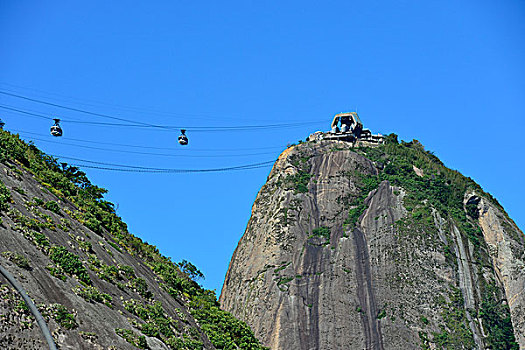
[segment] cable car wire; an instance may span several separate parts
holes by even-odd
[[[0,82],[0,85],[4,85],[16,89],[14,90],[10,90],[4,87],[0,89],[15,94],[24,94],[16,90],[17,89],[27,90],[46,95],[51,95],[56,97],[49,97],[53,99],[59,98],[63,99],[72,100],[71,103],[78,103],[82,105],[98,108],[102,106],[124,110],[130,112],[136,112],[144,114],[144,113],[171,117],[194,118],[198,118],[202,120],[217,120],[217,116],[205,115],[206,114],[183,113],[178,113],[162,111],[152,109],[118,105],[92,100],[86,99],[82,99],[42,90],[15,85],[3,82]],[[241,117],[221,116],[220,119],[236,120],[245,119]]]
[[[158,128],[155,130],[169,131],[178,130],[182,128],[191,131],[192,133],[199,132],[213,132],[236,131],[252,131],[289,128],[300,127],[309,124],[317,124],[320,122],[302,122],[298,123],[277,124],[242,126],[214,126],[216,127],[210,126],[202,127],[198,126],[192,127],[164,126],[162,128]],[[102,126],[134,127],[145,128],[149,127],[146,125],[130,124],[86,121],[82,121],[71,119],[65,119],[61,118],[61,122],[83,124]],[[5,105],[0,105],[0,108],[15,112],[48,120],[53,119],[44,115],[35,113],[31,111],[22,110]]]
[[[77,147],[81,148],[99,150],[106,152],[113,152],[131,154],[135,154],[151,156],[171,157],[176,158],[221,158],[251,156],[275,154],[275,152],[263,152],[257,153],[237,154],[217,155],[218,154],[203,155],[174,154],[161,153],[147,152],[134,151],[128,150],[122,150],[106,148],[92,146],[82,145],[71,143],[59,141],[55,141],[32,137],[31,140],[36,140],[49,143],[58,144]]]
[[[128,119],[116,117],[108,115],[84,110],[72,107],[70,107],[54,103],[36,99],[0,90],[0,94],[1,94],[26,100],[37,103],[55,107],[68,110],[86,114],[115,120],[124,121],[137,124],[141,124],[145,126],[156,127],[162,127],[158,126],[152,124],[134,121]]]
[[[181,148],[163,147],[158,147],[143,145],[122,144],[118,143],[107,142],[64,137],[61,138],[64,140],[68,140],[78,142],[91,144],[116,146],[123,147],[137,148],[144,149],[152,149],[170,151],[181,151]],[[219,149],[215,148],[211,149],[194,149],[194,148],[183,150],[183,152],[223,152],[235,152],[246,151],[278,149],[282,150],[286,147],[283,146],[273,146],[271,147],[261,147],[247,148],[231,149]],[[35,136],[47,137],[48,135],[21,130],[15,129],[10,129],[10,131],[19,133],[20,134],[37,135]],[[46,140],[42,139],[42,141],[64,144],[66,144],[61,141],[54,141]]]
[[[184,169],[162,168],[145,167],[110,163],[87,160],[71,157],[51,154],[50,156],[58,158],[76,161],[89,164],[70,164],[76,166],[106,170],[121,171],[140,172],[163,173],[189,173],[212,172],[216,172],[240,170],[245,170],[258,168],[267,166],[276,162],[273,160],[257,163],[236,166],[219,168],[197,169]],[[90,164],[96,164],[94,165],[88,165]]]
[[[93,125],[110,126],[136,127],[146,127],[148,126],[133,124],[111,123],[104,122],[82,121],[71,119],[61,119],[62,122],[70,123],[85,124]],[[5,105],[0,105],[0,108],[18,113],[19,113],[48,120],[54,119],[50,117],[45,115],[35,113],[31,111],[22,110]]]
[[[0,94],[1,94],[26,100],[33,102],[51,106],[94,116],[106,118],[114,120],[129,122],[131,124],[122,124],[119,126],[132,126],[136,127],[138,126],[165,129],[185,129],[192,132],[204,130],[209,131],[240,130],[245,131],[251,129],[258,129],[256,130],[274,128],[293,127],[320,123],[325,121],[315,121],[292,123],[273,124],[253,125],[231,126],[207,126],[203,127],[199,126],[179,126],[159,125],[142,122],[119,117],[112,116],[107,114],[98,113],[54,103],[28,97],[0,90]],[[94,124],[98,124],[95,122],[88,122]],[[75,121],[78,123],[81,121]],[[70,120],[69,122],[74,122]]]
[[[71,165],[79,167],[110,171],[124,172],[137,173],[201,173],[220,172],[233,171],[248,170],[266,167],[270,165],[273,161],[258,166],[231,168],[202,169],[172,169],[169,171],[142,170],[138,169],[127,169],[106,167],[98,166],[94,166],[82,164],[71,164]]]

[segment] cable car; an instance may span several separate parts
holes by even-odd
[[[0,119],[0,129],[4,129],[3,128],[5,124],[6,123],[2,121],[4,120]]]
[[[181,135],[178,137],[178,141],[180,145],[187,145],[188,143],[188,139],[186,135],[185,134],[186,130],[185,129],[181,129]]]
[[[50,127],[50,132],[52,136],[58,137],[62,136],[63,133],[61,128],[59,124],[60,120],[61,119],[53,119],[54,121],[54,125]]]

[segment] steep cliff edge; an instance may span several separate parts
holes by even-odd
[[[192,264],[185,261],[177,264],[160,254],[156,247],[150,245],[128,232],[126,224],[116,215],[112,204],[103,199],[104,190],[90,183],[85,174],[44,154],[35,147],[19,140],[17,136],[0,130],[0,265],[16,278],[34,302],[48,325],[55,343],[62,349],[263,349],[247,326],[219,308],[213,292],[205,290],[192,279],[201,273]],[[46,342],[31,313],[7,280],[0,276],[0,349],[47,349]]]
[[[400,143],[393,134],[384,145],[375,148],[355,147],[341,141],[321,141],[304,143],[287,149],[279,158],[256,199],[246,230],[233,255],[219,300],[222,307],[249,324],[263,344],[273,349],[425,349],[437,348],[458,349],[510,349],[525,348],[523,305],[525,301],[524,236],[495,200],[471,180],[447,168],[418,142]]]

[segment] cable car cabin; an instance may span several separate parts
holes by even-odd
[[[184,129],[181,130],[181,134],[178,138],[178,141],[180,145],[187,145],[188,143],[188,139],[186,135],[185,134],[186,130]]]
[[[60,120],[61,119],[53,119],[54,121],[54,125],[50,127],[50,132],[52,136],[58,137],[62,136],[63,133],[61,128],[59,124]]]

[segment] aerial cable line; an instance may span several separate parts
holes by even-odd
[[[273,161],[263,164],[255,166],[239,168],[227,168],[205,169],[185,169],[172,169],[172,171],[167,171],[145,170],[135,169],[115,168],[98,166],[94,166],[82,164],[70,164],[77,167],[89,168],[99,170],[114,171],[120,172],[141,173],[163,173],[167,174],[172,173],[202,173],[219,172],[234,171],[249,170],[253,169],[262,168],[269,166]]]
[[[93,168],[100,165],[103,167],[97,167],[97,169],[105,168],[102,170],[128,171],[160,173],[188,173],[211,172],[227,171],[251,169],[267,166],[274,163],[275,160],[257,163],[236,166],[219,168],[197,169],[184,169],[162,168],[145,167],[110,163],[87,160],[71,157],[56,155],[50,155],[53,157],[71,160],[91,164],[95,164],[95,166],[79,164],[71,164],[73,165]],[[109,166],[110,168],[104,166]]]
[[[160,130],[166,131],[177,130],[183,128],[188,131],[195,132],[212,132],[235,131],[249,131],[262,130],[279,129],[299,127],[308,124],[318,124],[319,122],[310,121],[312,122],[309,122],[277,124],[238,126],[211,126],[199,127],[201,126],[189,127],[163,126]],[[101,122],[89,121],[82,121],[70,119],[64,119],[60,118],[61,122],[94,125],[107,126],[130,127],[148,128],[149,126],[145,125]],[[44,115],[11,107],[12,106],[0,105],[0,108],[23,114],[32,116],[47,120],[52,119]]]
[[[18,109],[12,108],[8,106],[2,105],[0,105],[0,108],[7,110],[13,111],[19,113],[25,114],[31,116],[48,120],[51,119],[48,117],[43,115],[32,113],[33,112],[23,111]]]
[[[126,150],[122,150],[90,146],[64,142],[43,139],[32,137],[32,140],[36,140],[49,143],[59,144],[77,147],[81,148],[99,150],[107,152],[113,152],[131,154],[136,154],[152,156],[156,156],[188,158],[216,158],[237,157],[252,156],[273,154],[276,152],[264,152],[243,154],[239,154],[217,155],[218,154],[203,155],[174,154],[161,153],[145,152]]]
[[[85,143],[94,144],[99,144],[115,146],[136,148],[145,149],[149,149],[181,151],[181,148],[161,147],[157,147],[142,145],[123,144],[117,143],[88,140],[78,139],[74,138],[62,137],[62,139],[67,140]],[[232,151],[248,151],[268,149],[283,149],[285,146],[274,146],[270,147],[260,147],[237,149],[193,149],[193,148],[182,151],[185,152],[198,152],[219,151],[223,151],[227,152]],[[38,136],[47,137],[47,134],[36,133],[22,130],[14,129],[9,130],[15,132],[22,134],[34,135]],[[55,143],[63,143],[60,141],[52,141]]]
[[[0,94],[18,98],[26,100],[33,102],[55,107],[73,111],[86,114],[115,120],[124,121],[137,124],[141,124],[145,126],[156,127],[161,127],[152,124],[134,121],[128,119],[116,117],[108,115],[84,110],[72,107],[65,106],[58,104],[41,100],[35,99],[28,97],[0,90]]]
[[[104,122],[82,121],[70,119],[63,119],[59,119],[63,122],[69,123],[86,124],[92,125],[113,126],[136,127],[147,127],[149,126],[134,124],[110,123]],[[48,120],[53,119],[48,116],[40,114],[35,113],[30,111],[23,110],[4,105],[0,105],[0,108],[18,113],[19,113]]]
[[[0,82],[0,85],[5,85],[14,88],[25,90],[29,90],[38,93],[57,96],[59,98],[73,100],[70,102],[99,108],[103,106],[135,112],[162,115],[170,117],[197,118],[209,120],[217,120],[217,116],[206,115],[204,114],[180,113],[169,112],[145,108],[118,105],[97,101],[86,99],[81,99],[69,96],[59,94],[47,91],[10,84]],[[221,116],[221,119],[235,120],[244,119],[241,117],[233,117]],[[15,94],[19,94],[20,92],[15,90],[15,91],[4,88],[2,90]]]
[[[166,129],[185,129],[193,132],[202,130],[209,131],[221,131],[226,130],[230,131],[235,130],[262,129],[271,128],[278,128],[300,126],[311,124],[317,124],[323,121],[315,121],[291,123],[274,124],[254,125],[232,126],[206,126],[202,127],[196,126],[177,126],[159,125],[141,122],[100,113],[93,112],[77,108],[71,107],[36,99],[0,90],[0,94],[1,94],[26,100],[33,102],[51,106],[85,114],[132,123],[121,125],[122,126],[139,126]]]

